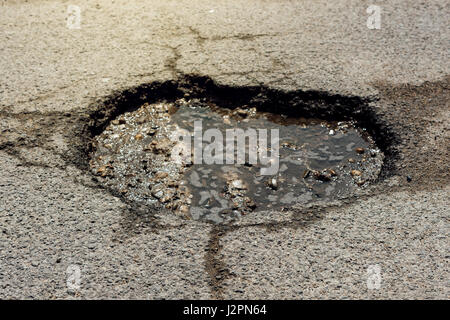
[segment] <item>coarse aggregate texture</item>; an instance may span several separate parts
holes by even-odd
[[[32,1],[4,1],[0,3],[1,70],[0,87],[0,299],[107,298],[175,299],[186,298],[278,298],[449,299],[449,84],[448,17],[450,9],[447,1],[381,1],[381,30],[367,29],[367,4],[357,0],[253,1],[89,1],[63,2],[36,0]],[[220,86],[267,88],[284,92],[317,92],[366,100],[374,118],[391,136],[389,162],[385,177],[364,193],[347,200],[293,207],[256,216],[228,228],[179,219],[160,211],[149,212],[103,189],[87,170],[83,152],[90,134],[86,127],[89,120],[96,121],[94,108],[102,108],[111,96],[142,85],[168,81],[183,82],[184,76],[195,75],[208,77]],[[81,8],[81,29],[71,29],[66,26],[67,8],[71,3]],[[74,265],[81,267],[81,284],[78,290],[69,290],[67,268]],[[379,289],[368,290],[368,267],[380,266],[381,285]]]

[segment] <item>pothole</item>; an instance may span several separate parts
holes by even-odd
[[[348,119],[322,119],[311,117],[312,112],[282,112],[263,108],[257,103],[216,104],[213,99],[200,98],[187,94],[184,98],[176,97],[172,100],[161,100],[142,104],[111,118],[105,129],[94,138],[90,162],[90,170],[105,187],[122,195],[125,199],[145,206],[165,208],[180,217],[217,223],[228,223],[259,211],[275,210],[320,200],[333,200],[347,197],[376,180],[381,172],[385,155],[377,146],[369,133],[355,121]]]

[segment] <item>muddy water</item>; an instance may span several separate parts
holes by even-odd
[[[253,212],[288,207],[297,204],[305,204],[319,199],[328,200],[349,196],[358,188],[362,188],[378,177],[384,157],[364,131],[350,122],[327,122],[316,119],[296,118],[259,112],[254,108],[244,106],[233,110],[221,108],[195,100],[187,101],[181,99],[174,103],[147,104],[133,112],[125,113],[113,120],[103,133],[96,137],[90,163],[92,171],[105,186],[120,193],[129,200],[150,205],[160,205],[186,218],[221,223],[230,221]],[[270,175],[261,175],[261,168],[267,168],[270,164],[251,161],[249,157],[250,139],[245,139],[245,160],[240,164],[218,164],[192,163],[198,151],[191,146],[184,144],[190,150],[181,157],[174,158],[177,142],[172,138],[172,134],[182,129],[190,133],[194,133],[194,121],[201,121],[203,133],[212,127],[222,133],[225,146],[227,129],[267,129],[267,153],[274,151],[271,144],[271,129],[278,129],[279,143],[278,171]],[[237,147],[233,152],[224,153],[223,159],[236,157]],[[212,142],[210,138],[203,137],[203,149]]]

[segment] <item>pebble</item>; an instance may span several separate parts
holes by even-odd
[[[231,120],[230,122],[229,116],[223,116],[223,122],[228,125],[231,125]]]
[[[365,151],[365,149],[360,147],[356,148],[355,151],[359,154],[363,154]]]
[[[154,178],[158,180],[166,178],[168,175],[168,173],[166,172],[159,172],[155,174]]]
[[[161,199],[164,195],[164,191],[160,189],[155,189],[157,190],[152,190],[152,194],[151,192],[152,196],[153,196],[158,199]]]
[[[273,189],[273,190],[277,190],[278,188],[278,182],[276,178],[273,178],[269,179],[268,183],[269,187]]]
[[[146,117],[143,116],[139,118],[135,121],[139,124],[142,124],[146,122],[147,121]]]
[[[135,139],[138,140],[138,141],[143,139],[143,135],[140,133],[139,133],[135,135]]]
[[[243,190],[247,188],[245,186],[242,181],[243,180],[238,179],[231,181],[231,183],[232,187],[239,190]]]
[[[107,175],[107,171],[106,166],[102,166],[97,170],[97,174],[103,176],[101,177],[105,177]]]
[[[165,203],[169,202],[173,197],[173,192],[169,192],[169,190],[166,190],[166,195],[159,199],[161,201],[159,202]]]
[[[188,206],[184,205],[182,205],[178,208],[178,212],[184,215],[187,215],[189,213],[189,209]]]
[[[320,172],[315,170],[313,172],[313,176],[318,180],[326,182],[331,180],[331,175],[324,172]]]
[[[248,114],[249,113],[245,110],[241,109],[237,109],[236,112],[237,114],[243,117],[246,117]]]
[[[337,176],[337,173],[332,169],[328,169],[328,171],[331,175],[332,176]]]
[[[361,174],[361,171],[357,170],[351,170],[351,172],[350,172],[353,177],[357,176],[361,176],[362,172]]]
[[[178,182],[174,180],[170,180],[169,182],[168,180],[167,186],[170,187],[176,187],[180,184]]]

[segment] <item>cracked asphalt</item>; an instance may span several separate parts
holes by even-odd
[[[264,1],[82,1],[4,1],[0,3],[1,70],[0,85],[0,299],[248,299],[450,299],[449,244],[449,131],[450,32],[448,25],[450,7],[447,1],[374,1],[381,9],[381,29],[368,30],[366,9],[370,3],[344,0]],[[296,206],[247,218],[232,226],[220,226],[180,219],[165,212],[147,212],[128,203],[99,186],[79,160],[86,119],[113,94],[145,84],[183,79],[187,75],[207,76],[218,84],[232,87],[257,86],[286,91],[316,91],[343,96],[369,99],[375,115],[395,137],[389,168],[378,183],[351,198],[331,203],[320,202],[306,207]],[[67,28],[67,8],[70,4],[81,8],[81,29]],[[76,289],[68,288],[68,266],[80,267],[80,284]],[[372,266],[379,267],[380,285],[373,289],[368,283]]]

